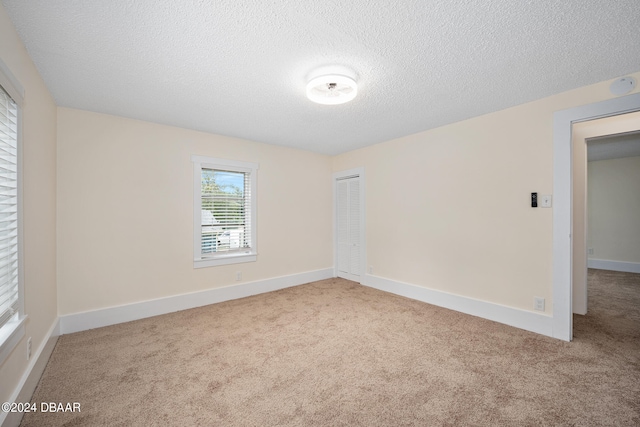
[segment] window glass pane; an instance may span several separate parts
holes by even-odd
[[[231,251],[249,247],[247,220],[246,214],[249,208],[247,199],[248,191],[247,173],[210,169],[202,169],[201,178],[201,189],[202,199],[201,203],[202,233],[202,254]]]

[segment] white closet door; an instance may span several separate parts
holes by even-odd
[[[360,177],[353,177],[346,179],[338,180],[336,193],[337,201],[337,263],[338,275],[345,278],[356,281],[360,281],[360,258],[361,254],[360,241],[360,219],[361,215],[360,190]]]

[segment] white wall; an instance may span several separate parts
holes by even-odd
[[[534,296],[546,298],[545,313],[553,313],[552,289],[552,209],[530,208],[530,193],[552,194],[553,136],[553,112],[610,98],[609,82],[603,82],[523,105],[343,154],[334,158],[334,172],[361,166],[366,169],[367,265],[373,267],[373,275],[427,288],[532,312]]]
[[[588,257],[593,259],[613,261],[636,264],[640,267],[640,157],[622,158],[589,162],[588,167],[588,247],[594,248],[594,254]]]
[[[331,158],[324,155],[101,114],[64,108],[58,108],[58,306],[62,315],[121,305],[332,267],[332,225]],[[191,158],[193,154],[205,156],[259,163],[257,190],[258,262],[197,269],[193,269],[193,171]],[[235,282],[237,270],[242,272],[242,282]]]
[[[30,365],[26,358],[26,339],[32,337],[32,351],[34,355],[42,347],[57,318],[55,269],[56,265],[55,240],[56,204],[56,109],[54,102],[20,40],[3,7],[0,4],[0,57],[25,90],[22,133],[23,151],[23,183],[24,271],[25,309],[27,316],[26,335],[9,357],[0,367],[0,402],[7,402]]]

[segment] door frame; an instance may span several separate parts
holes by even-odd
[[[574,314],[586,315],[588,310],[588,271],[590,267],[590,261],[588,253],[589,245],[589,200],[588,196],[589,190],[589,182],[588,173],[590,169],[590,162],[588,158],[589,143],[592,141],[614,136],[633,134],[640,136],[640,117],[628,122],[625,120],[616,124],[601,124],[601,120],[607,120],[608,118],[587,121],[592,127],[582,132],[578,140],[574,132],[572,136],[574,149],[582,150],[583,156],[573,156],[574,162],[573,166],[575,171],[576,166],[584,168],[584,175],[581,180],[574,181],[573,186],[574,209],[573,220],[579,219],[583,222],[584,228],[574,229],[575,237],[573,241],[573,257],[574,267],[572,271],[572,307]],[[584,196],[583,204],[576,203],[576,189],[583,192]],[[640,111],[612,116],[616,118],[624,118],[630,114],[640,115]],[[577,241],[581,236],[583,245],[578,245]],[[576,269],[576,262],[584,268]],[[577,166],[576,162],[582,164]]]
[[[333,246],[334,254],[333,258],[334,266],[334,277],[338,277],[338,258],[337,219],[337,185],[339,180],[351,177],[358,177],[360,181],[360,251],[359,270],[361,273],[359,283],[363,283],[366,275],[366,231],[365,218],[366,220],[365,190],[366,184],[364,167],[350,169],[333,173],[332,178],[333,202]]]
[[[633,112],[640,111],[640,93],[634,94],[555,112],[553,118],[553,150],[554,154],[553,169],[553,190],[554,198],[553,221],[553,311],[552,336],[567,341],[571,341],[573,333],[572,286],[572,270],[573,266],[572,241],[573,168],[572,129],[573,123],[581,122]]]

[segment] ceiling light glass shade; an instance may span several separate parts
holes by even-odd
[[[314,78],[308,83],[306,88],[307,96],[311,101],[326,105],[334,105],[346,103],[354,99],[357,94],[357,85],[355,81],[348,77],[340,75],[325,75]]]

